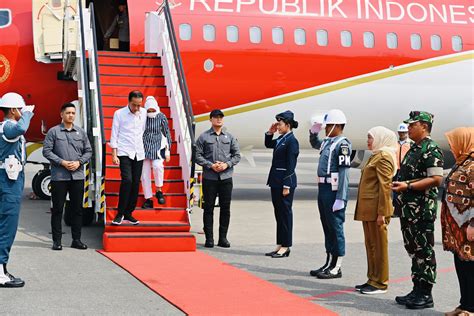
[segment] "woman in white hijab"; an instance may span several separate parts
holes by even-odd
[[[397,140],[396,134],[392,131],[382,126],[378,126],[369,130],[368,135],[368,148],[373,154],[368,161],[366,165],[362,170],[355,213],[355,220],[362,221],[364,232],[368,266],[367,276],[368,280],[365,284],[355,286],[356,290],[364,294],[381,294],[387,292],[389,273],[388,256],[387,226],[393,213],[391,194],[391,182],[396,170],[396,162]]]

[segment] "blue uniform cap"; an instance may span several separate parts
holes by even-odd
[[[290,122],[294,120],[294,113],[288,110],[286,111],[276,115],[276,117],[275,117],[277,121],[282,120],[287,121],[285,122]]]

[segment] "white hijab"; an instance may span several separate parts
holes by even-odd
[[[160,112],[160,108],[159,108],[157,100],[153,97],[155,96],[149,96],[146,98],[145,105],[145,109],[147,110],[151,108],[155,109],[157,111],[153,113],[161,113]],[[156,117],[157,114],[155,114]]]
[[[396,159],[396,155],[398,147],[397,141],[398,141],[396,134],[388,128],[382,126],[378,126],[369,130],[368,134],[372,136],[374,140],[372,146],[372,152],[375,153],[382,151],[388,153],[392,158],[392,162],[395,166]],[[394,173],[396,173],[396,168],[394,168]]]

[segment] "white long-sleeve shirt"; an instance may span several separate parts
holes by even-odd
[[[145,108],[140,108],[140,111],[136,113],[132,113],[128,106],[118,110],[114,114],[110,143],[110,147],[117,150],[117,156],[127,156],[134,161],[135,157],[139,161],[145,159],[145,154],[143,142],[143,135],[145,128],[147,115]]]

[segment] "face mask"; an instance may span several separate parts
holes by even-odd
[[[147,115],[148,118],[156,118],[156,117],[158,114],[158,112],[148,112]]]

